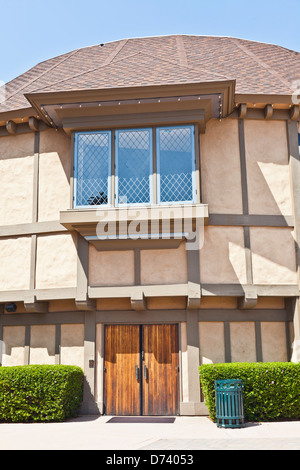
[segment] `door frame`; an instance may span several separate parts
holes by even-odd
[[[178,369],[177,400],[177,415],[180,415],[180,404],[182,400],[182,365],[181,342],[181,321],[168,321],[162,322],[152,321],[154,322],[148,321],[144,322],[106,322],[102,324],[102,370],[102,384],[101,388],[102,390],[103,414],[106,415],[105,404],[105,336],[105,327],[114,325],[118,326],[127,325],[132,325],[139,326],[139,372],[141,377],[140,384],[140,394],[139,392],[140,400],[140,416],[143,416],[143,379],[142,381],[143,373],[143,359],[142,355],[143,347],[143,326],[148,325],[177,325],[177,333],[178,355],[178,363],[179,371]]]

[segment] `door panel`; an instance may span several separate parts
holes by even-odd
[[[143,328],[143,409],[143,415],[171,415],[178,414],[179,380],[178,363],[178,326],[174,324],[165,325],[164,323],[159,325],[144,325]]]
[[[105,348],[104,365],[105,369],[104,382],[104,394],[105,412],[109,415],[140,415],[140,377],[136,378],[136,367],[138,367],[138,374],[140,366],[140,338],[138,325],[107,325],[105,328]]]
[[[104,378],[104,396],[105,414],[110,415],[141,415],[177,415],[179,408],[179,377],[178,366],[179,362],[178,331],[178,325],[172,324],[146,325],[121,325],[105,325]]]

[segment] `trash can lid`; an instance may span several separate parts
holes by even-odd
[[[243,381],[240,379],[225,379],[221,380],[215,380],[215,387],[218,388],[224,389],[224,388],[228,389],[229,388],[236,388],[243,387]]]

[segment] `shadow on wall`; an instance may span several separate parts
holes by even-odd
[[[245,138],[245,158],[247,178],[246,184],[241,181],[239,138],[237,120],[227,120],[221,121],[209,121],[206,134],[201,135],[200,148],[204,202],[208,204],[211,214],[242,214],[243,210],[242,196],[244,196],[244,214],[291,216],[293,213],[291,200],[289,158],[286,123],[279,121],[268,121],[244,120]],[[250,227],[249,232],[253,282],[257,284],[297,284],[296,267],[295,242],[292,228],[286,226],[280,227]],[[243,227],[209,226],[205,228],[204,246],[200,254],[201,283],[247,283],[246,272],[246,258]]]

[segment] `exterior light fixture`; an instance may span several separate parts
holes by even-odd
[[[8,313],[15,313],[17,309],[17,307],[15,303],[9,303],[5,305],[5,311]]]

